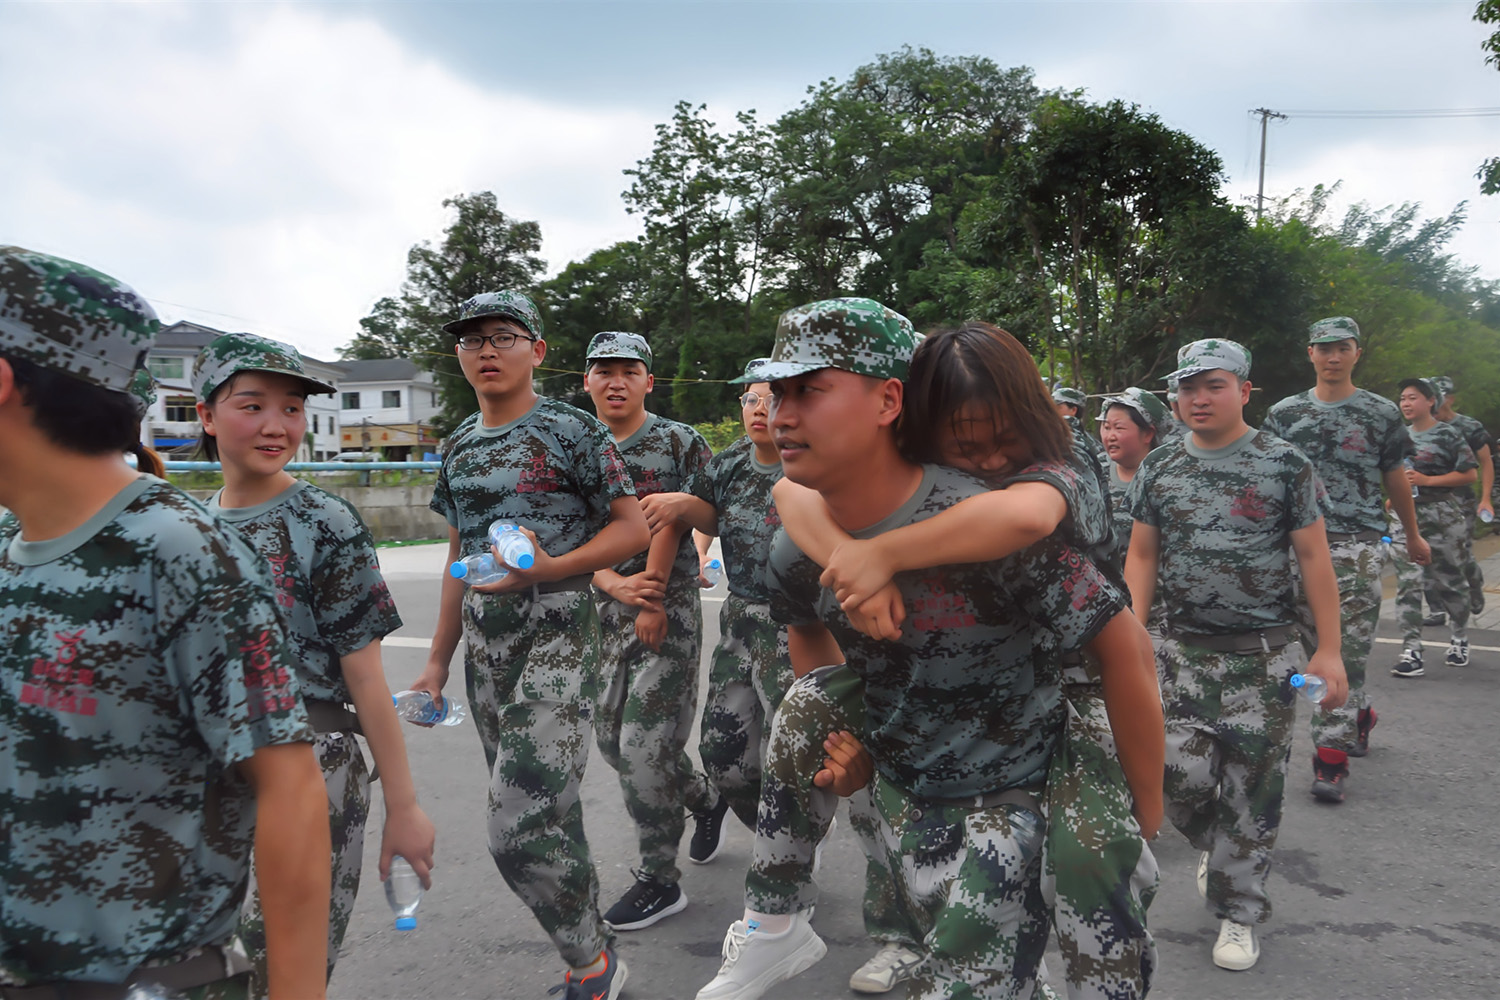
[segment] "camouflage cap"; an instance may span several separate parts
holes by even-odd
[[[614,331],[607,331],[596,334],[589,343],[586,354],[586,364],[601,359],[624,359],[641,361],[650,370],[653,364],[652,350],[646,340],[638,334]]]
[[[1098,419],[1102,421],[1109,408],[1115,405],[1125,406],[1137,412],[1154,428],[1163,426],[1169,419],[1169,410],[1166,404],[1153,393],[1138,387],[1130,387],[1118,394],[1105,397],[1101,405],[1101,412]]]
[[[1441,405],[1443,394],[1435,383],[1435,378],[1412,377],[1402,380],[1398,385],[1398,391],[1411,387],[1416,388],[1433,401],[1435,407]]]
[[[1210,370],[1224,370],[1243,379],[1249,376],[1251,365],[1251,355],[1249,350],[1235,341],[1211,338],[1191,342],[1179,350],[1177,360],[1179,368],[1163,378],[1181,380]]]
[[[1352,318],[1341,316],[1322,319],[1312,324],[1308,330],[1308,344],[1327,343],[1350,339],[1360,342],[1361,336],[1358,325]]]
[[[906,379],[912,355],[920,338],[907,318],[869,298],[838,298],[814,302],[784,312],[778,322],[772,354],[759,375],[768,382],[826,368],[835,368],[873,377]]]
[[[747,384],[759,382],[768,382],[769,380],[764,374],[765,367],[770,364],[771,359],[763,357],[753,359],[747,363],[742,376],[729,380],[729,384]]]
[[[1445,375],[1443,376],[1432,376],[1427,379],[1440,396],[1445,398],[1454,394],[1455,390],[1454,383],[1451,377]]]
[[[161,326],[153,309],[132,289],[108,275],[72,261],[11,246],[0,247],[0,348],[32,363],[114,391],[126,391],[136,370],[141,368]]]
[[[150,371],[143,368],[135,372],[130,384],[128,391],[135,401],[138,415],[143,418],[150,407],[156,400],[155,381]]]
[[[1069,404],[1081,408],[1086,405],[1087,398],[1084,392],[1076,388],[1059,385],[1052,388],[1051,395],[1054,402]]]
[[[192,375],[193,390],[198,399],[207,402],[218,388],[233,375],[246,371],[260,371],[285,374],[297,377],[307,383],[310,393],[334,393],[336,386],[309,376],[296,349],[287,344],[248,333],[230,333],[218,337],[203,349],[195,360]]]
[[[445,324],[441,329],[458,337],[472,321],[488,317],[507,318],[519,323],[534,336],[540,338],[544,336],[543,323],[539,309],[530,297],[520,291],[503,290],[478,294],[464,301],[460,306],[458,319]]]

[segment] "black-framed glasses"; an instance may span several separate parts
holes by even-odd
[[[518,340],[536,341],[535,337],[507,331],[487,336],[479,333],[467,333],[457,337],[457,344],[462,350],[473,351],[480,350],[487,341],[499,350],[507,350],[513,347]]]
[[[772,397],[769,395],[762,395],[752,391],[743,393],[739,398],[739,402],[743,408],[754,408],[764,401],[770,404]]]

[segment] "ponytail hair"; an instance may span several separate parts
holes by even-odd
[[[137,441],[129,450],[136,458],[138,471],[147,473],[158,478],[165,478],[166,472],[163,461],[158,453],[153,449]]]

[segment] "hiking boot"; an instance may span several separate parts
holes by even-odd
[[[1209,852],[1203,852],[1200,857],[1196,873],[1196,885],[1198,893],[1201,898],[1207,899],[1207,892],[1209,857]]]
[[[889,992],[900,982],[911,977],[924,956],[898,943],[885,943],[874,956],[853,973],[849,981],[850,989],[856,992],[872,994]]]
[[[1403,651],[1398,662],[1391,670],[1392,676],[1413,678],[1424,676],[1421,651],[1408,649]]]
[[[1446,612],[1438,611],[1430,614],[1423,618],[1422,623],[1423,627],[1434,627],[1446,624],[1447,620]]]
[[[607,946],[601,954],[605,962],[604,969],[575,980],[571,971],[566,975],[564,983],[549,989],[549,995],[563,993],[562,1000],[617,1000],[627,979],[628,971],[623,961],[619,960],[613,948]]]
[[[1373,708],[1366,708],[1360,710],[1357,716],[1357,735],[1355,747],[1347,752],[1349,757],[1364,757],[1368,754],[1370,732],[1378,721],[1378,716]]]
[[[1467,639],[1454,638],[1450,640],[1445,659],[1446,664],[1455,667],[1461,667],[1469,665],[1469,643]]]
[[[1250,969],[1257,963],[1259,956],[1259,946],[1256,940],[1253,927],[1226,918],[1222,921],[1219,935],[1211,953],[1215,965],[1228,970],[1241,971]]]
[[[640,871],[633,871],[638,881],[603,916],[603,921],[613,929],[619,931],[639,930],[650,926],[668,916],[681,912],[687,905],[687,897],[678,884],[659,880],[656,876]]]
[[[807,970],[826,954],[827,946],[810,927],[802,913],[793,914],[791,926],[781,934],[767,935],[739,920],[731,924],[722,946],[723,963],[717,975],[696,994],[696,1000],[758,1000],[771,986]]]
[[[1320,801],[1335,804],[1343,803],[1345,797],[1343,781],[1348,774],[1347,756],[1344,752],[1327,748],[1318,748],[1313,759],[1315,779],[1311,788],[1311,794]]]
[[[706,813],[693,813],[695,828],[690,842],[688,855],[691,862],[697,864],[706,864],[714,860],[724,845],[727,835],[726,816],[729,810],[729,804],[726,797],[721,794],[715,806]]]

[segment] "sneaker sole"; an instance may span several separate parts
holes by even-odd
[[[1222,958],[1216,952],[1211,958],[1217,967],[1231,971],[1245,971],[1254,967],[1258,962],[1259,955],[1257,954],[1246,959],[1236,959]]]
[[[1315,781],[1311,789],[1312,796],[1319,801],[1338,805],[1344,801],[1344,794],[1336,786],[1320,781]]]
[[[1368,755],[1369,749],[1367,745],[1365,746],[1357,746],[1347,751],[1347,756],[1354,758],[1362,758]]]
[[[1420,668],[1415,670],[1407,671],[1392,670],[1391,674],[1396,677],[1411,678],[1424,676],[1425,670]]]
[[[688,906],[688,900],[684,891],[679,897],[677,901],[640,920],[628,923],[619,923],[611,922],[607,917],[603,918],[603,922],[612,929],[618,931],[630,931],[643,929],[653,925],[663,919],[681,912]]]
[[[733,992],[720,992],[709,994],[700,991],[696,996],[696,1000],[757,1000],[771,986],[791,978],[809,969],[827,954],[827,944],[815,935],[795,951],[751,981],[741,985]]]

